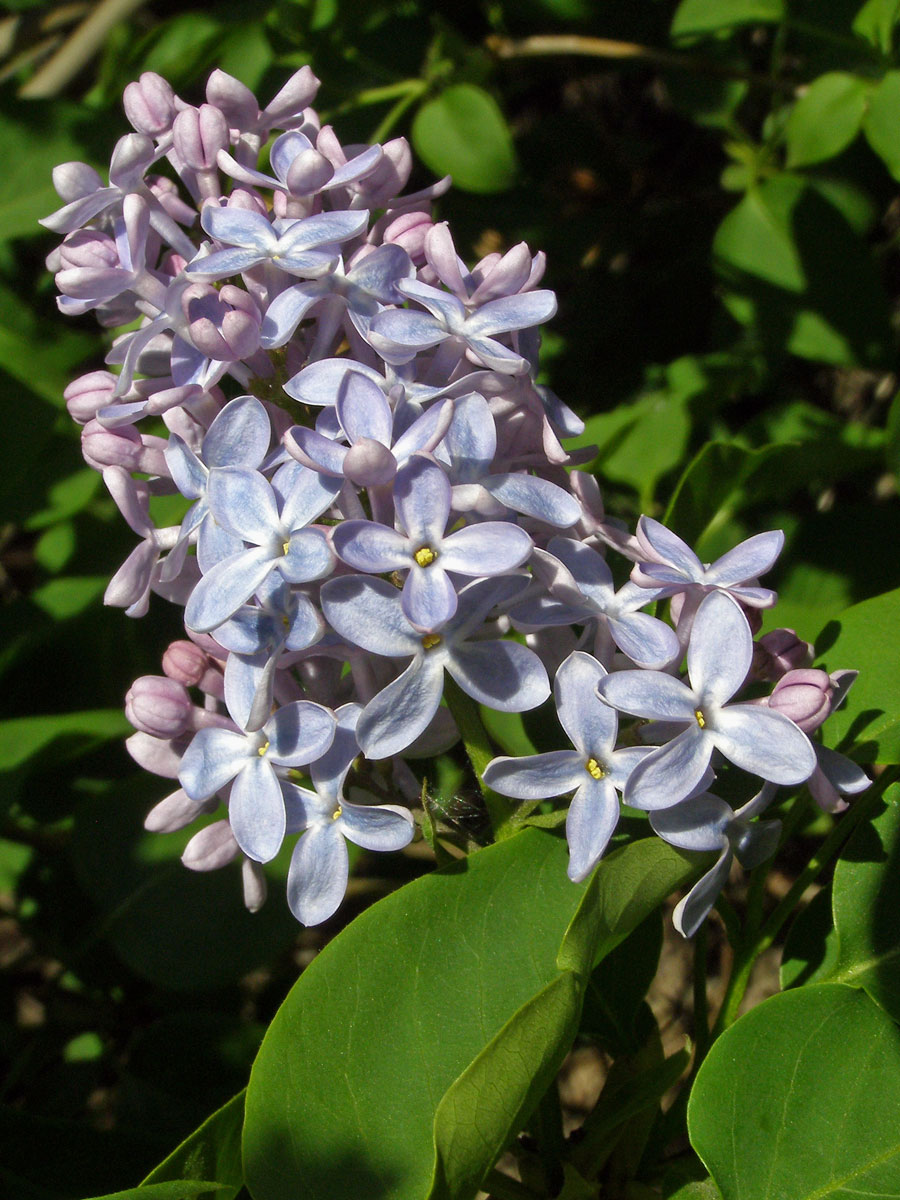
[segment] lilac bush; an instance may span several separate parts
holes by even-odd
[[[134,128],[113,150],[107,187],[85,164],[65,163],[53,177],[65,205],[43,222],[65,238],[49,257],[64,314],[94,312],[103,327],[131,326],[113,341],[107,360],[119,373],[91,372],[67,389],[69,412],[84,427],[84,452],[141,542],[107,587],[106,602],[143,616],[154,593],[183,607],[186,638],[165,652],[162,679],[135,683],[126,711],[139,732],[128,743],[139,763],[182,784],[147,817],[148,829],[173,830],[220,812],[189,844],[184,864],[205,871],[241,856],[248,907],[262,902],[259,865],[275,857],[285,837],[299,834],[287,884],[291,909],[304,924],[321,922],[337,909],[349,875],[344,837],[373,849],[400,849],[414,836],[413,814],[435,836],[409,763],[462,741],[486,789],[524,804],[489,804],[496,838],[503,838],[536,809],[564,811],[572,880],[584,880],[604,854],[625,804],[651,813],[648,829],[675,846],[719,853],[718,862],[681,904],[675,921],[688,936],[702,923],[736,856],[754,863],[775,852],[778,824],[754,821],[782,787],[809,783],[831,811],[868,783],[861,771],[810,738],[842,696],[840,684],[754,642],[750,617],[777,599],[761,582],[784,544],[778,531],[757,534],[709,565],[654,517],[642,516],[633,537],[605,513],[597,488],[563,444],[582,424],[561,400],[537,383],[538,326],[555,315],[556,297],[540,286],[545,260],[522,244],[467,266],[431,209],[449,181],[406,193],[412,163],[404,138],[373,146],[344,146],[312,107],[319,81],[304,66],[264,108],[236,79],[216,70],[199,109],[180,99],[151,72],[126,89],[125,110]],[[543,705],[553,681],[557,717],[573,747],[520,758],[474,753],[479,705],[514,714]],[[736,810],[709,791],[724,763],[766,786]],[[181,525],[158,529],[151,517],[153,498],[177,493],[187,505]],[[371,781],[387,781],[392,803],[376,803]]]

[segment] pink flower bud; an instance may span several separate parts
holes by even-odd
[[[143,72],[138,80],[127,85],[123,95],[123,106],[127,117],[132,126],[139,133],[153,137],[158,137],[170,131],[175,114],[175,97],[171,85],[163,78],[154,72]]]
[[[193,707],[186,689],[182,684],[164,676],[144,676],[134,681],[126,696],[125,703],[125,715],[136,729],[159,738],[174,738],[187,731],[191,726]]]
[[[65,389],[63,394],[69,413],[76,422],[83,425],[95,418],[100,410],[114,403],[113,396],[118,380],[110,371],[97,370],[76,378]]]
[[[106,234],[95,230],[83,229],[68,235],[59,249],[61,269],[77,269],[104,270],[120,268],[119,252],[115,240]]]
[[[146,816],[143,827],[150,832],[172,832],[183,828],[192,823],[205,808],[204,804],[191,800],[182,789],[179,789],[155,805]]]
[[[111,466],[118,466],[130,471],[139,471],[168,478],[169,474],[164,455],[166,440],[150,435],[141,435],[133,426],[123,425],[108,429],[95,418],[84,425],[82,432],[82,452],[86,462],[98,471]]]
[[[414,211],[405,213],[393,220],[385,229],[383,235],[383,242],[398,245],[405,250],[416,265],[421,266],[425,260],[425,246],[426,236],[433,227],[430,215],[425,212]]]
[[[768,706],[786,716],[805,732],[810,733],[819,727],[831,711],[834,692],[833,682],[823,670],[804,668],[787,672],[778,682],[768,700]]]
[[[780,628],[771,631],[760,638],[754,649],[754,674],[757,678],[774,681],[786,673],[807,666],[813,659],[813,647],[808,643],[801,640],[792,629]]]
[[[347,453],[343,463],[345,477],[358,487],[374,487],[390,484],[396,475],[397,463],[391,451],[381,443],[372,439],[364,437],[357,440]]]
[[[229,133],[227,121],[221,110],[211,104],[204,104],[199,109],[191,107],[185,109],[178,114],[173,123],[173,137],[175,150],[189,168],[199,171],[206,171],[216,167],[218,151],[229,146]]]
[[[267,897],[267,883],[265,875],[260,864],[250,859],[245,858],[241,866],[242,870],[243,897],[245,906],[249,912],[254,913],[260,910]]]
[[[215,664],[213,659],[200,647],[185,639],[173,642],[166,651],[162,660],[162,665],[165,675],[186,687],[197,687],[220,700],[225,696],[222,672]]]
[[[221,111],[230,127],[242,131],[249,131],[255,126],[259,116],[259,108],[255,96],[243,83],[220,69],[216,69],[210,74],[206,87],[207,107],[214,106]]]

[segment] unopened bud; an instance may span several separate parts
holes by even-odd
[[[759,639],[754,648],[754,666],[753,673],[757,678],[772,681],[778,680],[788,672],[808,666],[813,657],[813,648],[809,643],[802,641],[792,629],[779,628],[771,631]]]
[[[768,706],[786,716],[804,732],[810,733],[819,727],[831,711],[834,691],[833,682],[823,670],[804,668],[787,672],[778,682],[768,700]]]
[[[222,673],[203,649],[188,640],[184,639],[172,642],[163,655],[162,666],[166,676],[186,687],[197,687],[209,694],[221,699],[224,694]]]
[[[171,128],[175,112],[175,97],[171,85],[163,78],[154,72],[143,72],[139,79],[127,85],[123,95],[123,106],[128,120],[138,133],[154,137],[158,137],[168,132]]]
[[[118,380],[110,371],[98,370],[79,377],[69,384],[64,390],[63,394],[69,414],[78,423],[84,425],[96,417],[100,410],[111,405]]]
[[[198,108],[186,108],[177,115],[173,124],[174,149],[192,170],[205,171],[216,167],[218,151],[226,148],[229,144],[229,133],[228,124],[221,110],[211,104],[205,104]]]
[[[125,715],[135,728],[156,737],[166,739],[177,737],[190,727],[193,709],[189,695],[183,685],[165,676],[144,676],[134,682],[125,697]]]

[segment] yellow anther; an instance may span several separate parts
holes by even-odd
[[[607,773],[605,769],[594,758],[590,758],[585,765],[587,771],[594,779],[599,780],[603,779]]]
[[[331,817],[332,821],[334,821],[341,817],[342,813],[342,809],[340,805],[339,805],[332,814]]]
[[[437,555],[429,546],[424,546],[415,552],[414,557],[417,564],[421,567],[427,567],[436,559]]]
[[[694,713],[694,714],[698,724],[701,729],[706,728],[706,719],[701,709],[697,708]]]
[[[282,542],[282,551],[284,555],[288,554],[290,547],[290,540]]]
[[[434,633],[426,635],[422,640],[423,649],[429,650],[437,645],[441,644],[442,640],[441,636]]]
[[[258,748],[257,753],[259,757],[263,757],[267,751],[271,743],[267,740]]]

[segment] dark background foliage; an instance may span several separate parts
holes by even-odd
[[[62,321],[43,259],[55,243],[35,222],[59,205],[49,179],[54,163],[77,158],[104,170],[114,140],[128,129],[119,103],[123,86],[147,69],[163,73],[186,99],[200,103],[206,74],[217,65],[269,98],[296,67],[309,62],[323,82],[317,105],[345,142],[410,136],[419,160],[411,188],[452,172],[458,185],[438,206],[468,260],[523,240],[548,254],[547,284],[558,292],[560,313],[544,336],[543,380],[584,417],[608,511],[631,522],[643,511],[664,518],[708,560],[751,532],[782,526],[789,542],[773,582],[783,594],[776,618],[811,641],[840,609],[897,585],[900,404],[897,394],[897,305],[900,294],[900,74],[893,40],[897,4],[771,0],[481,0],[477,2],[282,0],[266,5],[137,3],[93,38],[82,61],[72,50],[74,29],[110,5],[22,3],[5,4],[0,31],[0,367],[4,420],[0,482],[0,1092],[0,1193],[33,1200],[69,1200],[133,1184],[181,1138],[243,1085],[264,1029],[298,971],[363,905],[431,865],[421,854],[378,865],[362,857],[348,905],[324,931],[297,931],[274,878],[270,902],[256,918],[242,911],[238,875],[190,876],[177,861],[186,837],[143,834],[140,821],[167,784],[137,771],[122,747],[124,691],[137,675],[158,672],[163,647],[180,633],[177,612],[158,602],[140,623],[101,605],[106,582],[134,544],[95,472],[84,466],[61,393],[74,374],[99,366],[105,348],[92,320]],[[459,778],[450,759],[442,764],[448,805]],[[465,795],[453,799],[452,820],[467,821]]]

